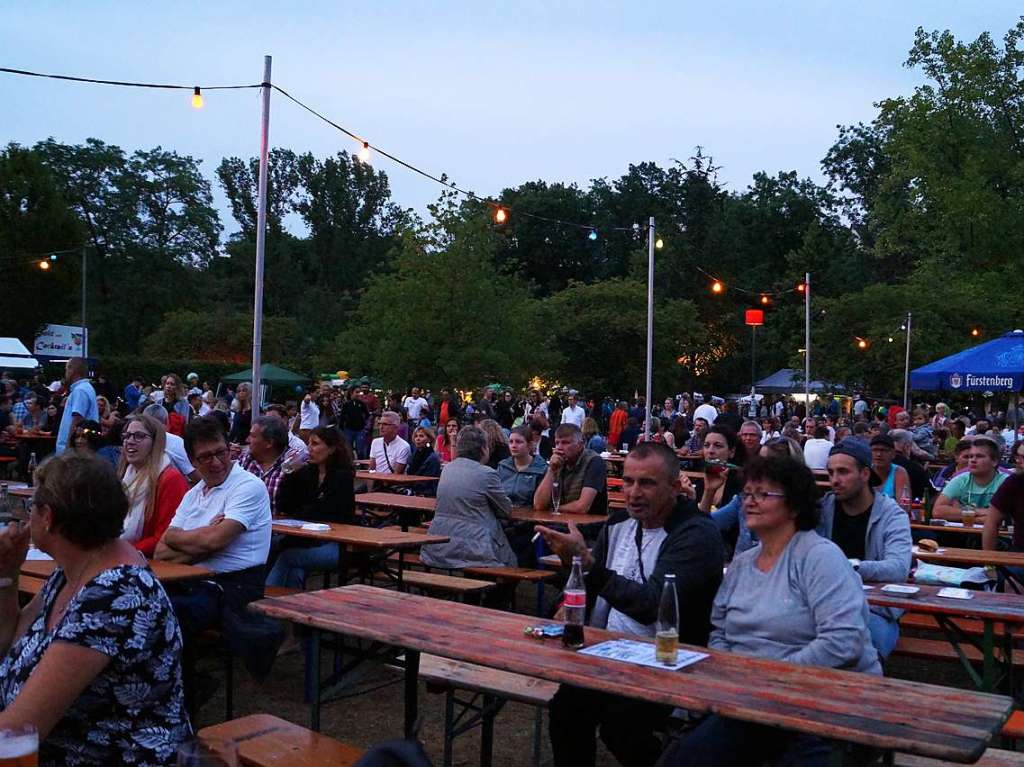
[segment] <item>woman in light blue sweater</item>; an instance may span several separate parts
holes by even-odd
[[[859,578],[838,546],[814,533],[818,520],[814,477],[805,466],[787,457],[758,458],[744,469],[744,509],[747,525],[761,544],[735,557],[716,596],[711,617],[713,628],[709,642],[710,648],[790,662],[880,674],[881,668],[867,628],[868,609]],[[675,766],[759,764],[782,756],[802,765],[828,765],[831,747],[822,739],[716,716],[704,720],[665,763]]]

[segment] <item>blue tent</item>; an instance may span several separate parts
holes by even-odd
[[[1019,393],[1024,387],[1024,330],[1014,330],[1000,337],[949,356],[914,370],[910,374],[910,388],[924,390],[956,391],[971,392],[982,391]]]
[[[758,392],[765,393],[791,394],[804,392],[803,371],[785,368],[777,371],[771,375],[756,382],[755,387]],[[817,393],[830,392],[841,392],[845,389],[840,385],[818,380],[812,380],[809,387],[809,391]]]

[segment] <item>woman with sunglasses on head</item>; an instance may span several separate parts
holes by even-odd
[[[742,485],[738,470],[744,463],[746,456],[744,445],[740,442],[736,433],[731,428],[724,426],[712,426],[705,435],[702,450],[704,465],[704,477],[691,482],[686,476],[681,478],[681,482],[683,494],[698,502],[699,509],[704,513],[709,514],[729,503],[741,489]]]
[[[121,538],[129,542],[147,557],[152,557],[157,544],[169,525],[183,497],[189,488],[187,480],[174,466],[165,452],[166,433],[162,424],[153,417],[140,414],[127,417],[122,436],[122,455],[118,472],[130,504]]]
[[[839,547],[814,532],[819,520],[813,474],[806,467],[789,457],[754,458],[744,469],[743,499],[748,525],[761,541],[758,546],[734,557],[714,601],[711,616],[713,627],[708,645],[712,649],[799,664],[881,674],[881,667],[868,630],[868,609],[860,579]],[[731,719],[716,714],[706,718],[662,763],[674,767],[776,763],[822,766],[831,764],[832,746],[821,738]]]

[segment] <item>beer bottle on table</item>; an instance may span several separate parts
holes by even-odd
[[[29,487],[34,487],[34,475],[37,465],[37,461],[35,452],[32,452],[27,466],[27,483]]]
[[[676,662],[678,647],[678,601],[675,578],[675,574],[666,574],[660,602],[656,627],[656,660],[660,663],[672,664]]]
[[[570,576],[566,584],[563,597],[563,607],[565,619],[565,624],[563,636],[563,644],[567,647],[575,649],[582,647],[584,643],[584,626],[586,607],[586,592],[583,575],[581,557],[575,555],[572,560],[572,568]]]

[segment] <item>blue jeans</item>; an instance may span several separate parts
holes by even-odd
[[[869,613],[868,626],[873,644],[881,660],[887,659],[897,643],[899,636],[899,626],[897,622],[889,620],[875,613]]]
[[[681,742],[675,752],[666,756],[663,763],[666,767],[745,767],[762,764],[769,760],[781,767],[829,767],[832,749],[828,741],[815,737],[713,715],[706,719]]]
[[[349,429],[345,428],[343,431],[345,436],[349,443],[349,445],[353,452],[358,457],[362,457],[363,440],[362,438],[363,430]]]
[[[338,567],[339,559],[338,544],[327,543],[309,547],[294,547],[283,549],[266,580],[266,585],[303,589],[307,570],[333,571]]]

